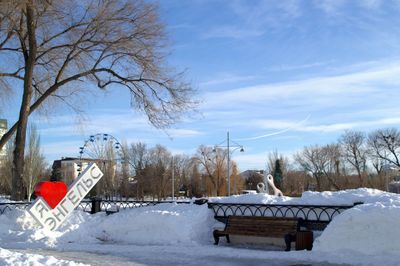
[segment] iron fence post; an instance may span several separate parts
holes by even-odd
[[[101,211],[101,198],[95,197],[94,196],[91,200],[92,205],[91,206],[91,214],[94,214]]]

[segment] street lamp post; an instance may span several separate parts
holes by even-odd
[[[228,196],[232,195],[231,194],[230,169],[230,154],[231,150],[229,149],[233,148],[232,153],[236,150],[240,148],[240,152],[244,152],[243,146],[235,142],[230,139],[229,130],[227,133],[227,141],[226,139],[227,144],[226,146],[216,145],[214,146],[214,150],[218,147],[226,147],[227,149],[227,170],[228,188]]]
[[[175,201],[175,188],[174,190],[175,182],[175,169],[174,160],[174,156],[172,156],[172,201]]]

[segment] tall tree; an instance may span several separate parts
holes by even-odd
[[[129,147],[126,141],[123,141],[121,145],[121,168],[120,179],[119,190],[119,194],[122,198],[123,195],[126,199],[133,193],[129,190],[130,186],[130,177],[131,171],[130,173],[129,154]]]
[[[136,198],[143,198],[147,183],[145,170],[149,160],[150,160],[149,152],[147,148],[146,144],[139,142],[137,143],[131,144],[128,157],[129,159],[129,164],[133,170],[134,180],[136,188]]]
[[[192,158],[191,161],[189,169],[190,169],[190,176],[191,174],[189,188],[190,189],[190,193],[189,193],[191,197],[201,197],[205,195],[205,186],[204,181],[198,167],[198,162],[197,158]]]
[[[400,170],[400,131],[394,128],[388,128],[386,129],[380,129],[373,132],[369,134],[368,139],[368,146],[373,157],[384,160],[388,163],[399,168]]]
[[[227,168],[226,163],[227,154],[227,150],[219,148],[213,148],[202,145],[198,149],[195,156],[200,164],[201,165],[201,169],[208,178],[207,184],[209,184],[208,191],[210,191],[210,195],[215,195],[219,196],[224,194],[227,189],[225,185],[226,185]]]
[[[348,163],[354,168],[357,173],[359,180],[361,186],[363,183],[363,176],[366,170],[367,151],[365,146],[366,138],[364,132],[354,131],[345,131],[345,133],[341,136],[339,140],[339,144],[343,152],[344,157],[347,163]]]
[[[324,178],[328,181],[329,185],[334,187],[336,189],[340,189],[339,185],[335,182],[335,174],[338,175],[339,163],[338,155],[336,145],[331,145],[319,146],[314,146],[306,147],[300,152],[295,155],[295,161],[306,171],[312,174],[312,175],[316,180],[317,186],[317,190],[322,190]]]
[[[49,98],[59,100],[73,106],[68,96],[84,85],[86,89],[96,86],[102,90],[124,88],[131,94],[131,106],[144,113],[152,124],[157,127],[164,127],[176,121],[184,111],[193,106],[194,102],[190,100],[193,90],[182,78],[182,73],[176,74],[165,65],[166,35],[155,4],[139,0],[80,1],[24,0],[22,1],[0,1],[0,57],[2,62],[8,62],[0,67],[0,92],[8,89],[19,90],[22,96],[18,119],[15,123],[0,140],[0,149],[16,132],[13,169],[13,189],[12,198],[16,200],[22,199],[22,180],[24,165],[24,149],[29,115],[49,102]]]
[[[36,126],[32,123],[29,130],[29,140],[26,154],[25,159],[25,168],[23,176],[24,176],[24,187],[26,188],[26,192],[28,200],[29,201],[36,185],[40,180],[44,178],[46,167],[46,162],[40,148],[40,137],[37,130]]]
[[[272,174],[274,178],[275,184],[277,188],[282,189],[283,177],[283,172],[281,166],[281,160],[277,159],[275,162],[275,165],[273,174]]]
[[[14,142],[9,142],[7,145],[6,149],[6,153],[4,157],[0,159],[0,191],[1,193],[9,195],[11,191],[12,185],[12,168],[13,158]]]
[[[244,187],[245,182],[244,181],[240,175],[239,172],[236,162],[232,162],[232,172],[231,177],[232,193],[233,195],[237,195],[240,194]]]
[[[172,157],[171,153],[167,149],[167,148],[163,146],[158,144],[154,148],[150,149],[150,159],[148,167],[151,169],[148,174],[146,178],[150,181],[150,188],[152,191],[153,196],[156,196],[159,201],[167,196],[171,195],[171,188],[170,183],[171,171],[166,171],[171,168]]]
[[[269,173],[273,175],[275,183],[276,184],[278,188],[282,189],[283,179],[283,177],[287,175],[289,162],[288,163],[288,158],[284,156],[281,154],[279,154],[277,150],[274,151],[269,153],[268,156],[267,165]]]

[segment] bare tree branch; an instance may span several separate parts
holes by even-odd
[[[7,78],[16,78],[23,81],[24,89],[24,100],[21,109],[21,117],[0,140],[1,149],[14,132],[23,134],[27,124],[26,116],[45,105],[49,99],[58,99],[74,109],[73,102],[66,100],[70,90],[81,86],[82,82],[95,85],[101,90],[127,89],[131,95],[131,106],[146,115],[151,124],[159,128],[166,127],[175,122],[196,104],[191,98],[194,91],[184,80],[182,72],[177,74],[166,66],[165,60],[166,52],[166,38],[163,25],[159,19],[157,8],[154,4],[142,1],[117,0],[101,1],[38,1],[28,0],[21,3],[1,3],[0,22],[6,26],[0,28],[0,51],[2,59],[15,63],[0,71],[0,91],[8,85],[3,81]],[[16,149],[22,150],[19,144]],[[33,91],[26,90],[33,87]],[[9,69],[18,69],[15,72]]]

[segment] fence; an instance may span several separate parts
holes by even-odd
[[[166,203],[187,204],[191,202],[187,201],[141,201],[129,200],[125,201],[109,200],[105,200],[96,198],[94,199],[89,199],[81,201],[77,208],[86,212],[94,213],[101,212],[113,212],[118,211],[122,209],[130,209],[156,205]],[[0,203],[0,215],[5,213],[6,211],[10,211],[14,209],[21,209],[25,210],[30,206],[32,202],[14,202],[6,203],[2,202],[4,203]]]
[[[14,209],[27,209],[27,207],[32,203],[28,202],[13,202],[11,203],[0,203],[0,215],[5,213],[6,211],[10,211]]]
[[[225,203],[208,203],[208,207],[213,210],[215,219],[225,223],[228,216],[255,216],[278,217],[303,218],[307,226],[314,230],[323,230],[332,219],[344,211],[355,206],[363,203],[359,202],[352,205],[291,205],[269,204],[247,204]]]
[[[257,216],[284,217],[303,218],[308,226],[314,230],[323,230],[332,219],[344,211],[362,203],[358,202],[353,205],[290,205],[268,204],[247,204],[225,203],[208,203],[208,208],[213,210],[215,219],[225,223],[228,215],[239,216]],[[106,212],[116,212],[122,209],[131,209],[157,205],[167,203],[190,204],[190,201],[144,201],[128,200],[124,201],[112,200],[106,200],[95,198],[81,201],[77,208],[89,213]],[[9,210],[18,209],[27,209],[31,202],[14,202],[12,203],[0,203],[0,215]],[[199,204],[206,203],[204,201],[193,202]]]

